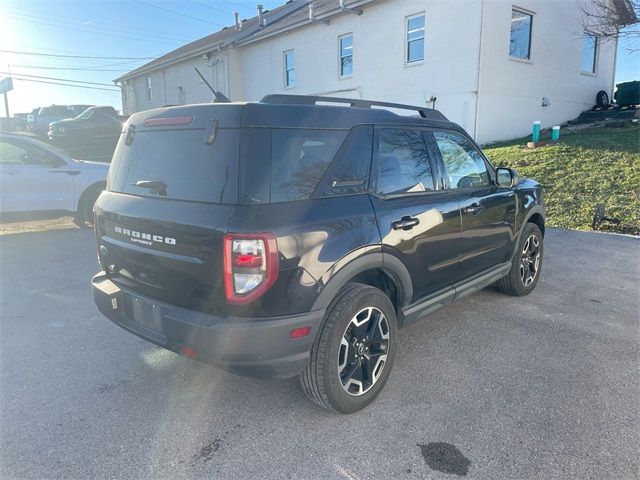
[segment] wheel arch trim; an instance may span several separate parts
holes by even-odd
[[[398,298],[397,312],[401,313],[403,307],[410,303],[413,295],[413,288],[409,272],[399,259],[392,256],[386,255],[379,251],[365,254],[351,261],[334,273],[322,288],[318,297],[312,306],[312,310],[322,309],[326,309],[330,304],[338,293],[351,279],[359,274],[369,270],[378,269],[383,271],[395,285],[399,293]]]

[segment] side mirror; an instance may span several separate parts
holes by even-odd
[[[517,174],[512,168],[501,167],[496,169],[497,178],[497,182],[498,186],[505,187],[509,188],[515,186],[519,182]]]

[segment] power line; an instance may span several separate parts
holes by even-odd
[[[120,90],[115,88],[111,89],[99,87],[95,87],[82,85],[77,85],[64,83],[39,80],[23,78],[15,78],[16,81],[22,81],[40,83],[57,85],[71,87],[88,89],[108,91],[115,92],[120,92]]]
[[[21,15],[33,18],[53,21],[86,27],[118,32],[127,34],[146,35],[163,38],[172,37],[181,40],[190,40],[187,36],[153,30],[136,28],[135,30],[130,30],[116,29],[100,26],[101,24],[121,27],[122,25],[115,23],[101,21],[100,23],[96,24],[83,22],[83,21],[76,17],[75,21],[67,16],[55,15],[42,16],[30,15],[32,10],[11,6],[14,11],[4,10],[15,15]],[[64,20],[57,20],[58,17]]]
[[[179,12],[156,5],[148,3],[141,0],[133,0],[134,2],[163,11],[176,15],[188,18],[202,22],[215,25],[220,27],[224,27],[225,25],[213,22],[196,17]]]
[[[123,69],[105,69],[96,67],[96,68],[70,67],[41,66],[39,65],[17,64],[10,64],[10,66],[15,67],[28,68],[32,69],[45,70],[51,70],[74,71],[102,72],[125,72],[131,70],[131,68]]]
[[[53,18],[54,16],[45,17],[4,10],[6,14],[20,17],[19,20],[23,18],[41,20],[57,23],[53,26],[65,27],[69,25],[82,28],[83,29],[96,29],[111,32],[115,32],[142,37],[146,37],[155,40],[160,39],[176,41],[183,41],[187,40],[187,37],[181,36],[174,36],[174,38],[168,38],[174,35],[144,33],[135,31],[103,27],[96,25],[81,23],[65,20],[60,20]]]
[[[220,12],[227,14],[230,14],[231,12],[224,10],[220,8],[209,5],[193,0],[185,0],[189,3]]]
[[[149,39],[130,37],[122,35],[112,34],[107,33],[84,30],[80,28],[76,28],[64,25],[59,25],[54,23],[46,22],[35,20],[28,20],[19,17],[12,14],[5,13],[4,16],[23,22],[33,24],[37,24],[51,26],[63,29],[78,31],[85,33],[96,35],[100,35],[112,38],[119,38],[137,41],[150,42],[157,43],[174,44],[174,42],[170,42],[154,39]]]
[[[41,76],[12,72],[0,71],[0,74],[9,75],[12,77],[15,76],[19,76],[24,77],[41,79],[54,80],[69,82],[88,84],[93,85],[98,85],[114,87],[112,84],[100,83],[96,82],[82,81],[70,79],[53,77]]]
[[[94,59],[121,60],[152,60],[158,57],[125,57],[103,56],[95,56],[73,55],[69,55],[53,54],[33,52],[20,51],[8,50],[0,50],[0,53],[7,53],[25,55],[30,55],[50,57],[63,58],[71,58]]]

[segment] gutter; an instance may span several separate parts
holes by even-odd
[[[234,43],[235,46],[243,46],[258,42],[263,40],[283,33],[287,33],[293,30],[315,23],[308,18],[310,17],[303,17],[300,21],[274,29],[264,34],[257,33],[256,35],[251,35]],[[345,13],[338,3],[335,8],[324,12],[321,14],[313,17],[317,20],[326,20],[336,15]],[[380,0],[359,0],[350,4],[349,7],[351,9],[373,3]]]

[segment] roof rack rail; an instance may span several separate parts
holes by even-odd
[[[415,111],[423,118],[428,118],[447,121],[446,117],[438,110],[415,106],[385,102],[358,99],[309,95],[270,94],[265,97],[259,102],[269,104],[294,105],[314,105],[319,102],[348,104],[352,107],[363,108],[372,108],[373,106]]]

